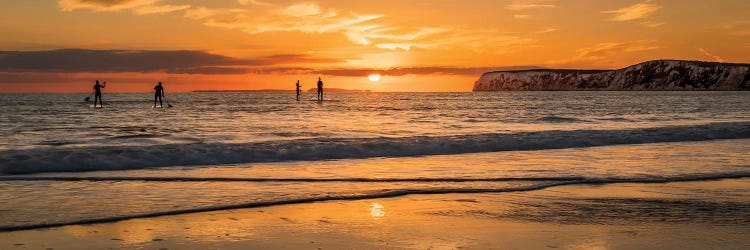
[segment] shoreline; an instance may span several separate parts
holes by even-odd
[[[708,177],[703,175],[689,176],[678,178],[644,179],[597,179],[575,178],[557,178],[564,181],[541,183],[535,185],[494,189],[457,189],[435,190],[402,190],[369,194],[334,196],[273,201],[254,202],[230,205],[166,211],[143,214],[102,218],[95,218],[78,221],[31,225],[0,227],[0,233],[27,230],[32,230],[81,225],[90,225],[119,222],[136,219],[158,218],[168,216],[176,216],[190,214],[245,209],[264,208],[289,205],[300,205],[323,202],[352,201],[358,201],[372,199],[381,199],[398,198],[415,195],[450,195],[473,194],[489,194],[520,193],[544,190],[559,187],[597,185],[646,184],[653,184],[658,183],[663,184],[708,181],[750,180],[748,173],[738,173],[734,174],[723,174],[717,177]],[[518,180],[527,180],[530,178],[519,178]],[[450,183],[456,179],[448,179]],[[365,180],[370,183],[375,180]],[[311,179],[317,181],[322,179]]]
[[[707,248],[740,249],[750,243],[748,221],[749,211],[742,209],[750,204],[750,199],[743,188],[750,184],[750,178],[739,179],[674,183],[586,185],[563,186],[519,193],[410,195],[391,198],[380,198],[346,201],[330,201],[256,208],[246,208],[126,220],[112,223],[92,224],[7,232],[0,232],[0,248],[7,249],[82,249],[123,248],[192,249],[218,248],[223,249],[269,248],[308,249],[312,248],[419,249],[429,248],[446,249],[464,248],[469,249],[504,248],[538,249],[559,248],[637,248],[696,249]],[[713,193],[729,194],[718,197]]]

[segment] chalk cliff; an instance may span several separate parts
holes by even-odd
[[[642,63],[615,70],[597,70],[543,69],[512,71],[500,71],[484,73],[474,85],[474,91],[544,91],[567,90],[750,90],[750,64],[743,64],[708,62],[669,60],[656,60]]]

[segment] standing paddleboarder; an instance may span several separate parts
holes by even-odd
[[[157,84],[154,88],[155,92],[154,106],[152,107],[156,108],[157,100],[158,99],[160,108],[163,108],[163,103],[164,89],[162,85],[162,82],[158,82],[158,86]]]
[[[95,92],[94,95],[95,95],[94,106],[95,108],[96,106],[97,99],[98,101],[99,99],[100,107],[103,107],[102,94],[101,89],[106,87],[106,81],[102,82],[104,83],[100,85],[99,81],[97,79],[93,88]]]
[[[317,83],[317,96],[318,102],[322,102],[323,100],[323,83],[320,77]]]
[[[301,90],[301,86],[299,80],[297,80],[296,85],[296,100],[299,101],[300,101]]]

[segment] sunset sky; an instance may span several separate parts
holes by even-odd
[[[293,89],[295,81],[300,79],[304,89],[313,88],[317,77],[322,77],[327,87],[387,91],[470,91],[475,80],[484,72],[513,66],[563,68],[612,69],[652,59],[680,59],[750,63],[750,0],[609,0],[391,0],[365,1],[332,0],[304,1],[239,0],[58,0],[22,1],[0,0],[0,92],[88,92],[95,79],[108,80],[107,92],[149,92],[157,81],[163,81],[168,91],[190,91],[198,89]],[[374,82],[368,79],[369,74],[381,74],[382,78]]]

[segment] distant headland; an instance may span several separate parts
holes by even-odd
[[[671,60],[656,60],[641,63],[616,70],[587,70],[565,69],[540,69],[509,71],[498,71],[484,73],[475,83],[473,91],[558,91],[581,90],[612,90],[616,91],[647,90],[662,90],[666,91],[695,90],[750,90],[750,64]]]

